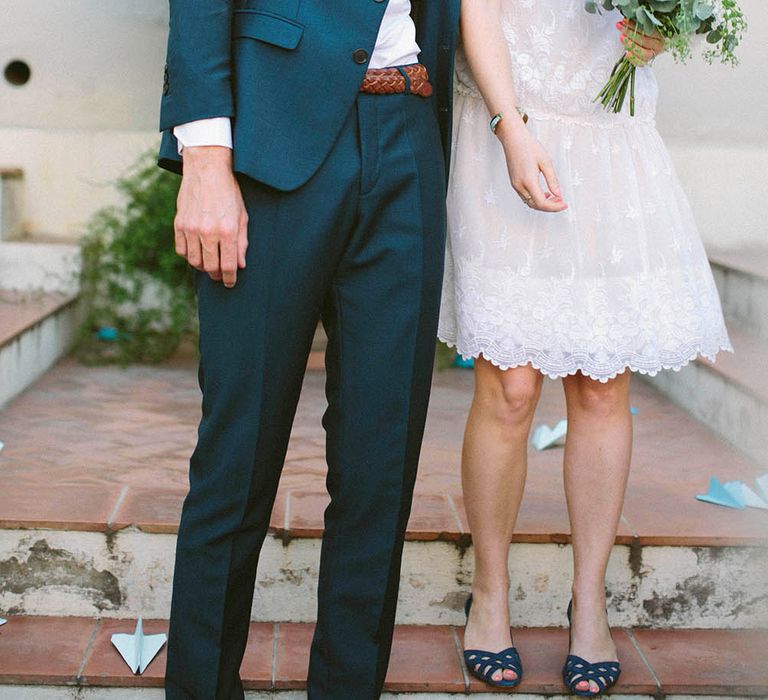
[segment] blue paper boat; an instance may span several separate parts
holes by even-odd
[[[710,480],[708,490],[706,494],[695,496],[698,500],[712,504],[742,510],[746,507],[743,501],[738,498],[734,495],[735,488],[728,488],[719,482],[717,478],[713,476]]]

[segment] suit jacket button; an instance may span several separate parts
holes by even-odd
[[[353,52],[352,56],[354,61],[359,64],[365,64],[369,59],[369,55],[367,51],[363,49],[358,49]]]

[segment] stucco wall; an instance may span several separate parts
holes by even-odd
[[[115,198],[110,182],[143,150],[154,145],[165,44],[166,0],[0,0],[0,70],[13,58],[28,61],[33,78],[24,87],[13,87],[0,77],[0,167],[22,167],[26,173],[25,224],[28,231],[66,237],[78,234],[92,211]],[[768,4],[763,0],[742,0],[752,26],[741,52],[744,64],[736,70],[718,66],[711,69],[698,59],[683,68],[664,56],[656,63],[662,89],[659,123],[693,204],[705,240],[710,247],[732,247],[765,238],[761,200],[768,192],[768,32]]]
[[[31,233],[70,237],[82,232],[83,224],[94,210],[114,199],[113,181],[141,152],[157,143],[156,122],[162,82],[168,4],[161,0],[0,0],[0,72],[13,58],[27,61],[33,74],[26,86],[13,87],[0,74],[0,167],[22,167],[25,172],[25,227]]]

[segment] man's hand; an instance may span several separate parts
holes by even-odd
[[[174,223],[176,253],[187,259],[191,266],[207,273],[213,280],[222,281],[227,288],[235,287],[238,270],[246,267],[245,255],[247,246],[247,216],[240,189],[232,170],[232,149],[215,146],[200,146],[196,147],[185,147],[183,151],[183,178],[177,201],[177,213]]]

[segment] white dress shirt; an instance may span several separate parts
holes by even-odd
[[[374,69],[417,63],[420,49],[416,41],[416,27],[410,15],[411,7],[411,0],[390,0],[381,24],[374,51],[369,63],[369,68]],[[217,117],[190,122],[174,127],[173,132],[178,141],[179,154],[185,146],[220,146],[232,148],[231,124],[229,117]]]

